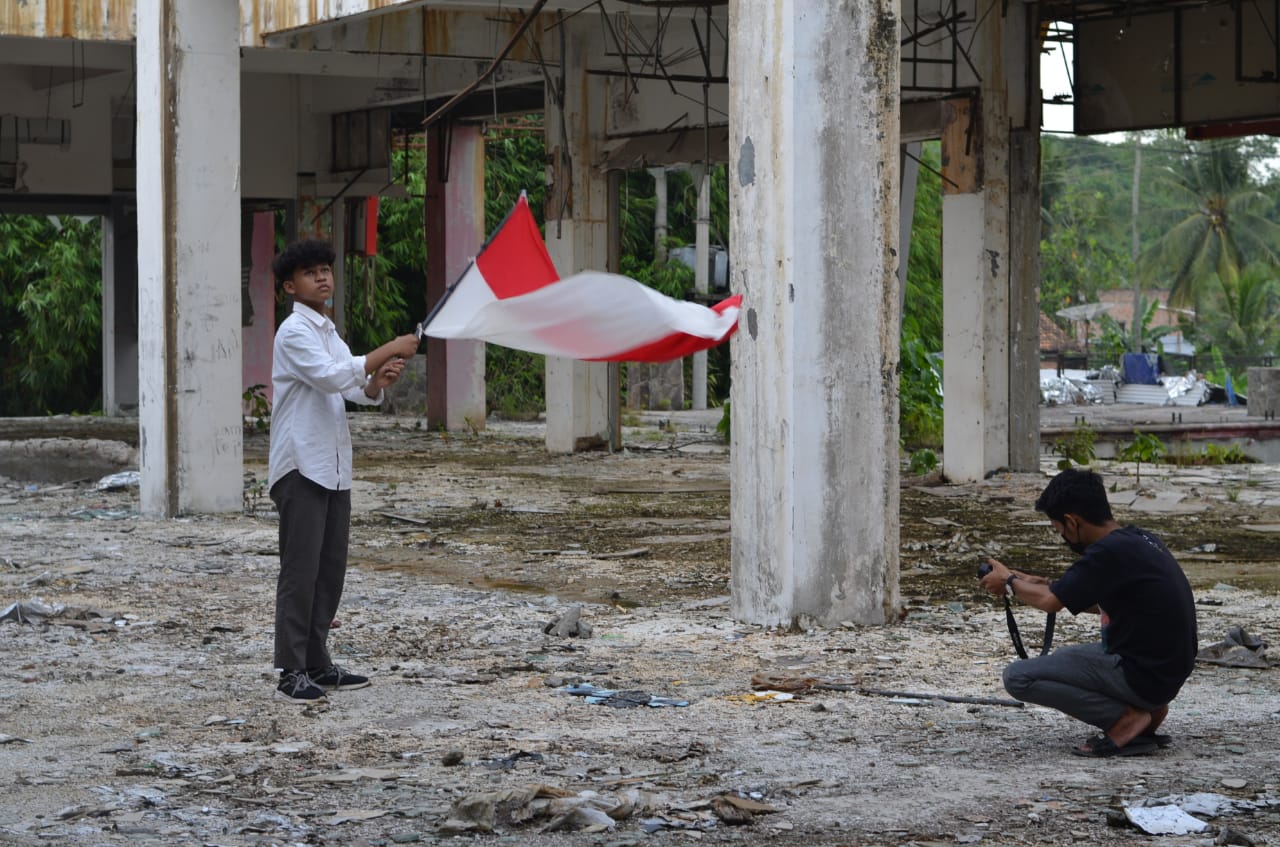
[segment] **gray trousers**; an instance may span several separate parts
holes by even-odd
[[[1003,676],[1005,688],[1016,699],[1052,708],[1105,731],[1119,720],[1127,705],[1149,712],[1163,705],[1148,702],[1135,693],[1127,683],[1120,665],[1120,655],[1106,653],[1100,643],[1064,646],[1047,655],[1018,661],[1006,667]]]
[[[342,595],[347,561],[351,505],[350,491],[327,490],[294,471],[281,478],[271,489],[270,495],[280,514],[279,534],[280,566],[276,594],[274,660],[276,669],[307,670],[325,669],[333,665],[325,643]]]

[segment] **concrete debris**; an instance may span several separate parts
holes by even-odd
[[[1221,642],[1200,649],[1196,660],[1212,664],[1233,667],[1266,669],[1272,665],[1266,654],[1266,642],[1247,632],[1242,626],[1237,625],[1230,627]]]
[[[600,687],[587,683],[579,683],[560,687],[556,690],[570,695],[583,697],[584,702],[594,705],[604,705],[616,708],[630,708],[645,706],[654,708],[667,707],[682,707],[690,705],[687,700],[657,696],[641,690],[626,690],[622,691]]]
[[[136,470],[127,470],[101,477],[96,484],[95,489],[99,491],[119,491],[131,488],[137,488],[140,484],[140,472]]]
[[[55,617],[64,613],[67,608],[61,604],[47,604],[37,598],[26,601],[15,602],[0,613],[0,621],[14,621],[18,623],[38,624],[49,618]]]
[[[544,626],[543,633],[560,638],[590,638],[593,630],[590,624],[581,620],[583,609],[581,605],[574,605],[564,613]]]
[[[1003,473],[976,483],[901,488],[901,618],[873,627],[842,613],[834,624],[758,625],[741,620],[732,570],[729,501],[727,454],[619,453],[548,456],[537,423],[503,424],[480,436],[441,435],[380,415],[351,415],[359,457],[352,480],[351,564],[330,645],[334,661],[374,678],[368,689],[330,693],[327,707],[298,709],[275,701],[270,638],[279,523],[265,495],[251,512],[155,519],[138,512],[138,488],[98,492],[92,479],[56,487],[0,480],[0,611],[19,600],[67,607],[39,625],[0,623],[6,661],[0,771],[9,776],[0,810],[0,843],[93,847],[130,844],[447,844],[450,827],[495,844],[569,847],[674,843],[869,844],[1141,844],[1280,843],[1280,808],[1214,807],[1220,818],[1197,811],[1192,792],[1217,792],[1238,804],[1277,796],[1274,762],[1280,734],[1275,678],[1267,671],[1200,664],[1171,708],[1166,728],[1178,742],[1150,758],[1093,762],[1069,756],[1084,728],[1045,708],[993,708],[1010,657],[1002,605],[976,589],[972,561],[979,551],[1035,573],[1060,574],[1071,555],[1030,507],[1058,457],[1045,453],[1039,473]],[[1280,465],[1143,469],[1143,483],[1209,506],[1201,516],[1141,515],[1117,501],[1117,520],[1154,525],[1180,551],[1211,541],[1218,549],[1186,564],[1198,596],[1221,604],[1196,606],[1207,645],[1236,625],[1269,641],[1280,628],[1275,537],[1249,528],[1280,525]],[[1148,837],[1117,811],[1155,796],[1212,825],[1197,835]],[[453,808],[462,800],[536,784],[560,789],[478,823]],[[590,639],[538,631],[576,604],[596,630]],[[1097,640],[1095,615],[1058,621],[1062,644]],[[265,436],[245,438],[246,470],[265,477]],[[756,681],[794,699],[742,702]],[[1125,486],[1127,465],[1097,460],[1105,479]],[[726,795],[773,806],[778,813],[744,813]],[[1079,406],[1045,411],[1066,419],[1117,407]],[[66,626],[76,608],[104,608],[110,615]],[[1125,830],[1102,832],[1101,811],[1114,805]],[[643,549],[645,557],[605,559],[591,553]],[[655,695],[690,704],[652,712]],[[597,496],[595,486],[639,492]],[[703,492],[668,490],[675,479]]]
[[[471,832],[487,833],[520,826],[537,825],[542,832],[584,831],[595,832],[613,829],[618,821],[627,819],[636,812],[650,809],[655,801],[645,792],[633,790],[617,794],[602,794],[592,791],[575,792],[547,784],[537,784],[529,786],[468,795],[453,805],[440,829],[441,834],[457,834]]]
[[[1124,812],[1126,817],[1132,824],[1148,834],[1157,835],[1183,835],[1204,832],[1210,825],[1188,814],[1175,804],[1143,807],[1125,807]]]

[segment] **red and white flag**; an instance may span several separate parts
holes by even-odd
[[[660,362],[681,358],[724,342],[736,331],[742,295],[735,295],[710,308],[666,296],[626,276],[590,271],[559,279],[524,195],[464,274],[445,295],[444,303],[419,327],[419,334],[444,339],[477,339],[525,351],[585,360]]]

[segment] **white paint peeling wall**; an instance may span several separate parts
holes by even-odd
[[[897,4],[891,0],[743,0],[731,8],[731,241],[734,246],[733,289],[744,293],[746,313],[733,350],[732,441],[733,613],[742,620],[773,625],[840,622],[883,623],[896,613],[898,554],[897,408],[898,294],[896,273],[898,150]]]

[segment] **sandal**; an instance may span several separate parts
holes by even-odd
[[[1152,733],[1142,733],[1134,740],[1144,742],[1149,741],[1155,744],[1162,749],[1171,746],[1173,742],[1172,736],[1166,734]]]
[[[1158,748],[1157,742],[1140,736],[1123,747],[1118,747],[1107,735],[1098,735],[1087,739],[1082,746],[1072,748],[1071,752],[1075,755],[1084,757],[1101,758],[1120,756],[1135,756],[1148,755],[1155,752]]]
[[[1165,734],[1143,732],[1134,741],[1155,743],[1159,748],[1163,749],[1172,745],[1173,741],[1172,736]],[[1085,739],[1084,744],[1087,745],[1096,738],[1103,736],[1096,736]]]

